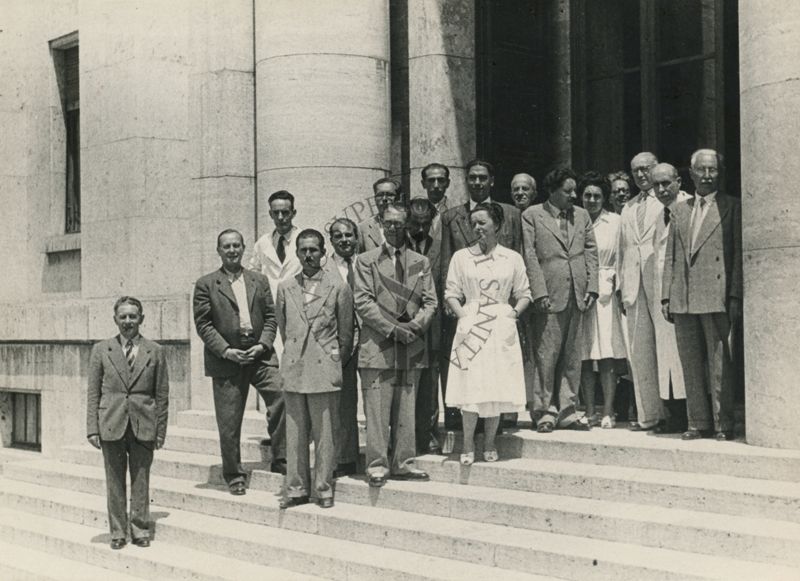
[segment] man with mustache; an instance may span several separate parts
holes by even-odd
[[[321,233],[307,228],[297,235],[297,256],[302,266],[302,273],[279,284],[276,302],[276,318],[285,347],[281,362],[286,413],[287,467],[282,508],[304,504],[312,498],[323,508],[330,508],[334,504],[332,481],[336,457],[335,434],[339,403],[339,393],[342,387],[342,362],[352,351],[353,329],[353,305],[351,288],[337,275],[321,268],[320,262],[325,252],[324,239]],[[310,473],[309,450],[309,433],[313,440],[315,455],[313,485]]]
[[[383,212],[390,204],[400,202],[403,196],[401,183],[392,178],[382,178],[373,183],[375,210],[375,214],[367,219],[358,224],[358,229],[360,236],[360,251],[363,252],[375,248],[380,247],[385,240],[382,225],[382,216]]]
[[[221,268],[200,278],[195,284],[193,307],[196,329],[205,346],[204,353],[205,375],[212,378],[215,413],[219,432],[224,477],[232,495],[245,495],[247,475],[241,464],[240,440],[242,421],[250,385],[256,388],[267,408],[267,426],[272,456],[272,471],[285,473],[285,428],[278,361],[273,346],[276,334],[276,325],[273,302],[268,279],[260,273],[242,268],[241,262],[245,247],[241,233],[233,229],[227,229],[218,234],[217,250],[222,262]]]
[[[491,163],[475,158],[466,164],[466,175],[467,187],[470,198],[466,203],[452,207],[442,215],[442,277],[446,278],[451,258],[456,251],[474,245],[477,241],[469,220],[469,213],[477,204],[493,201],[491,195],[494,182],[494,168]],[[521,214],[517,208],[511,205],[498,202],[503,211],[504,218],[501,228],[496,235],[499,244],[522,254],[522,230],[520,218]],[[442,353],[449,357],[456,331],[457,321],[453,316],[446,315],[443,321],[442,343],[441,347]],[[450,430],[461,428],[461,419],[458,410],[454,408],[445,408],[445,427]],[[446,394],[446,388],[449,365],[443,364],[441,370],[442,393]]]
[[[692,154],[690,174],[696,188],[695,196],[676,205],[666,249],[662,295],[662,309],[664,317],[674,322],[679,353],[686,382],[688,429],[681,437],[686,440],[715,436],[718,441],[733,440],[734,377],[728,340],[731,327],[741,319],[742,283],[741,210],[739,201],[718,190],[721,167],[721,157],[713,149],[701,149]],[[711,408],[706,395],[710,394]]]

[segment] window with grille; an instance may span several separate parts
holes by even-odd
[[[13,447],[41,450],[41,397],[39,393],[29,393],[15,392],[11,394],[12,414],[12,436],[11,443]]]

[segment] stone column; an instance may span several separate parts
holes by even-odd
[[[256,43],[257,205],[257,226],[259,235],[272,230],[266,198],[275,190],[286,189],[295,194],[298,213],[296,222],[299,226],[321,228],[335,215],[346,214],[357,221],[367,217],[366,205],[360,216],[344,209],[372,197],[371,183],[389,173],[391,135],[389,89],[389,0],[340,0],[334,3],[315,0],[271,0],[256,3],[255,32]]]
[[[800,42],[800,3],[777,0],[739,3],[740,78],[741,102],[741,145],[744,291],[744,328],[747,441],[762,446],[800,449],[800,432],[797,428],[798,398],[796,359],[800,338],[800,313],[798,309],[797,279],[800,274],[800,199],[790,177],[800,174],[800,160],[791,147],[800,131]]]
[[[408,0],[409,115],[410,187],[412,195],[425,195],[420,185],[419,170],[434,160],[450,167],[451,186],[448,191],[449,205],[464,203],[468,198],[466,190],[464,165],[476,155],[475,25],[475,0]]]

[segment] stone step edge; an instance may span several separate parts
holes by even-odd
[[[210,560],[207,553],[177,544],[156,541],[147,549],[129,546],[119,551],[113,551],[107,546],[111,536],[105,532],[103,542],[95,542],[97,528],[90,525],[64,521],[26,511],[0,507],[0,533],[6,529],[20,530],[35,534],[44,539],[48,548],[52,548],[52,543],[46,541],[55,538],[70,544],[72,548],[70,555],[77,557],[87,556],[86,563],[103,568],[113,560],[118,567],[128,569],[133,563],[135,567],[147,567],[154,563],[159,566],[189,573],[192,577],[201,579],[214,578],[236,581],[243,578],[243,574],[252,575],[257,579],[277,578],[295,581],[322,581],[322,578],[303,574],[299,575],[281,568],[255,564],[219,555]],[[72,559],[60,553],[61,558]]]
[[[196,547],[201,540],[210,544],[208,550],[213,552],[225,541],[234,542],[245,554],[275,555],[276,550],[293,554],[309,563],[309,555],[346,565],[352,564],[358,567],[376,568],[382,571],[418,578],[445,579],[479,579],[503,570],[503,580],[540,581],[541,577],[531,576],[523,572],[470,563],[369,544],[369,551],[361,543],[309,533],[277,528],[161,506],[153,504],[151,508],[152,513],[168,511],[169,517],[156,523],[154,546],[161,542],[158,536],[170,538],[174,535],[182,537]],[[101,526],[105,522],[106,508],[105,500],[101,496],[36,485],[19,486],[17,491],[6,481],[0,480],[0,492],[17,496],[28,501],[40,499],[56,510],[58,506],[93,513],[91,521]],[[314,506],[308,506],[314,510],[324,510]],[[35,512],[25,513],[41,517]],[[169,545],[176,544],[168,540]]]
[[[505,545],[495,542],[495,548],[510,550],[531,550],[534,546],[539,551],[573,560],[587,559],[586,555],[604,555],[607,561],[617,566],[635,567],[645,570],[666,571],[688,576],[696,573],[695,569],[700,565],[704,573],[728,570],[727,578],[733,578],[734,572],[746,574],[745,579],[752,575],[770,573],[774,574],[774,578],[782,578],[789,570],[795,575],[800,574],[800,569],[783,566],[772,566],[761,563],[674,550],[640,546],[621,542],[586,538],[549,532],[528,530],[493,524],[471,523],[454,531],[447,517],[417,515],[416,522],[410,523],[404,518],[399,519],[402,524],[393,524],[394,529],[403,528],[408,532],[429,531],[439,527],[438,535],[456,537],[456,547],[462,542],[468,546],[474,546],[505,535],[508,539]],[[76,502],[81,501],[86,503],[85,507],[105,514],[102,497],[85,493],[62,491]],[[318,511],[317,518],[337,518],[337,512],[348,512],[334,509],[329,512],[310,505],[291,510],[303,514]],[[373,515],[368,524],[375,526],[381,521],[380,514],[406,517],[403,512],[390,509],[375,509],[379,515]],[[168,507],[172,518],[199,515],[176,508]],[[31,492],[39,491],[45,499],[52,488],[31,484]],[[241,499],[228,497],[230,501],[243,504],[252,503],[252,499]],[[178,484],[177,494],[185,494],[185,484]],[[684,568],[677,563],[692,563],[692,570]],[[201,515],[212,522],[222,517]],[[358,506],[350,505],[350,520],[354,509],[358,512]],[[13,487],[0,484],[0,491]],[[639,559],[631,557],[638,552],[643,553]],[[318,522],[313,528],[319,531]],[[290,531],[290,529],[282,528],[277,530]],[[270,501],[264,494],[263,500]],[[215,527],[206,530],[219,530]],[[27,487],[19,486],[23,491]],[[350,543],[359,541],[344,541]]]

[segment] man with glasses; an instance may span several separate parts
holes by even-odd
[[[375,212],[373,216],[363,221],[357,226],[360,234],[360,251],[362,252],[376,248],[381,246],[385,240],[382,228],[381,216],[386,207],[393,203],[399,203],[402,199],[402,187],[399,181],[392,178],[381,178],[373,184]]]

